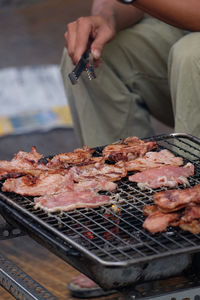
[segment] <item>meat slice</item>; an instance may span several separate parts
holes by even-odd
[[[187,189],[182,190],[176,189],[174,190],[162,191],[154,194],[154,203],[163,211],[169,212],[171,211],[175,211],[185,207],[189,204],[194,203],[200,203],[200,183],[195,186]]]
[[[143,227],[151,233],[156,233],[165,231],[167,227],[168,226],[173,222],[179,219],[179,214],[177,213],[163,213],[160,211],[156,211],[152,213],[151,213],[146,219],[143,224]]]
[[[183,165],[183,158],[175,156],[175,155],[168,150],[166,149],[165,149],[158,152],[148,152],[142,157],[137,158],[133,160],[125,162],[121,161],[116,164],[117,165],[124,165],[128,172],[129,171],[142,171],[153,168],[161,167],[165,165],[168,165],[179,166]]]
[[[200,233],[200,205],[191,204],[191,202],[185,209],[184,213],[179,222],[178,221],[178,226],[182,229],[186,231],[188,231],[194,234],[196,234]]]
[[[65,189],[72,190],[74,185],[73,177],[69,174],[63,175],[57,173],[55,174],[44,173],[37,177],[35,176],[28,175],[17,178],[7,179],[4,183],[2,189],[3,191],[14,192],[21,195],[38,196],[43,195],[47,195],[55,193],[61,189]]]
[[[166,230],[168,225],[180,227],[183,230],[188,231],[194,234],[200,233],[200,184],[193,187],[183,190],[178,190],[180,189],[159,192],[154,195],[154,205],[145,205],[143,209],[144,215],[148,216],[143,225],[144,228],[153,233]],[[175,217],[173,220],[173,216]]]
[[[183,217],[180,219],[185,222],[189,222],[195,219],[200,219],[200,205],[197,205],[193,204],[189,206],[189,204],[185,209],[185,211]]]
[[[135,137],[129,137],[118,142],[107,146],[103,149],[103,156],[104,156],[106,160],[108,160],[116,162],[121,160],[124,161],[129,161],[141,156],[143,156],[146,152],[157,148],[157,143],[154,141],[144,141],[134,136]]]
[[[194,220],[186,222],[187,221],[180,221],[179,226],[182,230],[191,232],[191,233],[195,234],[199,234],[200,232],[200,220],[194,219]]]
[[[59,169],[71,167],[72,165],[87,164],[93,164],[97,162],[105,160],[102,158],[104,157],[92,157],[92,152],[93,154],[94,150],[86,146],[82,147],[84,148],[80,148],[76,149],[72,152],[62,153],[54,156],[46,166],[49,168]]]
[[[144,216],[148,216],[153,213],[157,211],[158,211],[158,207],[155,205],[145,205],[143,208],[143,212]]]
[[[40,159],[44,156],[37,152],[36,147],[32,147],[32,151],[30,152],[20,151],[16,154],[15,154],[13,159],[11,161],[3,160],[0,161],[0,179],[6,178],[8,175],[14,173],[17,177],[17,173],[21,173],[23,169],[24,170],[35,169],[37,166]]]
[[[75,183],[74,186],[74,190],[77,191],[84,191],[86,190],[98,192],[99,191],[108,191],[110,192],[116,190],[117,186],[117,184],[113,182],[102,179],[97,180],[93,179],[93,180],[80,181],[79,183]]]
[[[52,195],[47,195],[40,197],[38,197],[34,198],[35,205],[35,209],[40,208],[47,212],[66,211],[73,210],[79,208],[88,208],[101,206],[107,204],[111,203],[111,198],[108,196],[104,195],[100,195],[96,193],[89,191],[85,191],[84,193],[81,191],[65,191]]]
[[[2,189],[3,191],[14,192],[23,195],[36,196],[53,194],[59,191],[67,190],[86,191],[84,190],[96,192],[101,191],[113,191],[117,188],[117,184],[113,182],[106,180],[102,178],[82,181],[78,183],[75,183],[72,173],[59,173],[43,172],[40,170],[36,171],[31,174],[23,176],[19,178],[11,178],[6,180],[3,185]]]
[[[76,182],[84,181],[88,180],[95,179],[97,180],[102,179],[110,181],[116,181],[126,176],[127,173],[125,168],[122,168],[114,165],[102,163],[97,163],[93,165],[78,166],[74,167],[72,167],[69,171],[69,173],[73,174],[73,177]]]
[[[22,161],[27,162],[25,161],[30,162],[37,163],[42,157],[43,159],[43,155],[37,152],[36,148],[37,147],[33,146],[31,152],[19,151],[16,155],[15,153],[14,157],[11,162],[16,162],[14,163],[20,162],[24,162]]]
[[[184,167],[174,166],[165,166],[157,168],[146,170],[142,172],[137,173],[131,176],[129,176],[129,180],[133,182],[137,182],[139,187],[142,189],[148,187],[153,188],[157,188],[165,186],[168,187],[174,187],[178,185],[179,184],[187,185],[189,184],[187,178],[188,177],[193,175],[194,173],[194,167],[191,163],[187,163]]]

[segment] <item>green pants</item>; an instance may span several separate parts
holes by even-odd
[[[124,137],[135,135],[139,137],[147,137],[154,134],[150,119],[150,114],[168,126],[173,126],[175,132],[184,132],[200,137],[200,33],[190,33],[186,35],[183,31],[151,17],[147,17],[134,26],[118,33],[115,39],[105,46],[102,58],[103,62],[102,66],[96,69],[97,78],[91,81],[88,80],[86,72],[82,74],[77,85],[72,86],[68,76],[74,67],[65,49],[62,57],[61,68],[62,75],[67,97],[69,103],[75,129],[80,145],[96,146],[110,143]]]

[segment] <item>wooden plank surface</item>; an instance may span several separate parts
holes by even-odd
[[[23,236],[25,237],[20,237],[9,240],[0,241],[0,253],[5,256],[12,261],[19,267],[40,284],[48,290],[60,300],[69,300],[78,299],[71,296],[67,288],[67,284],[71,281],[73,277],[79,274],[79,272],[45,248],[27,236]],[[14,299],[7,291],[0,287],[0,300],[12,300]],[[116,299],[117,295],[110,295],[110,296],[98,298],[99,300],[112,299]],[[97,298],[90,298],[92,300]]]

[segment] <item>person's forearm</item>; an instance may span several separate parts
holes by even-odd
[[[144,14],[142,11],[131,5],[125,5],[120,3],[115,0],[95,0],[93,1],[92,10],[92,15],[99,15],[104,17],[108,19],[112,19],[115,23],[116,29],[118,31],[128,27],[134,24],[140,20],[143,16]]]
[[[138,8],[151,15],[162,20],[167,23],[187,30],[198,31],[200,30],[200,0],[143,0],[137,0],[133,2],[133,6]]]

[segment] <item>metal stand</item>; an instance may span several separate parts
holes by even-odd
[[[0,218],[0,236],[0,240],[4,240],[13,238],[25,235],[19,228],[16,228],[12,226],[7,223],[5,223],[1,222],[4,219]]]
[[[54,296],[47,290],[45,288],[35,281],[27,274],[12,262],[2,255],[0,253],[0,285],[6,289],[9,293],[17,299],[30,300],[59,300]],[[0,223],[0,240],[4,240],[24,235],[24,233],[19,229],[13,227],[7,223]],[[1,217],[0,221],[1,222]]]
[[[119,291],[120,295],[120,300],[194,300],[200,300],[200,278],[195,275],[190,278],[184,277],[180,277],[163,280],[154,281],[142,284],[139,284],[132,287],[124,288]],[[0,253],[0,285],[6,289],[9,293],[17,299],[30,300],[59,300],[48,291],[12,262],[2,255]],[[0,240],[3,240],[21,236],[25,234],[20,229],[12,226],[7,223],[2,221],[1,214],[0,216]]]
[[[121,300],[200,300],[200,280],[197,276],[193,275],[192,278],[182,277],[177,277],[164,280],[159,280],[137,285],[133,287],[125,288],[120,291],[122,295]]]

